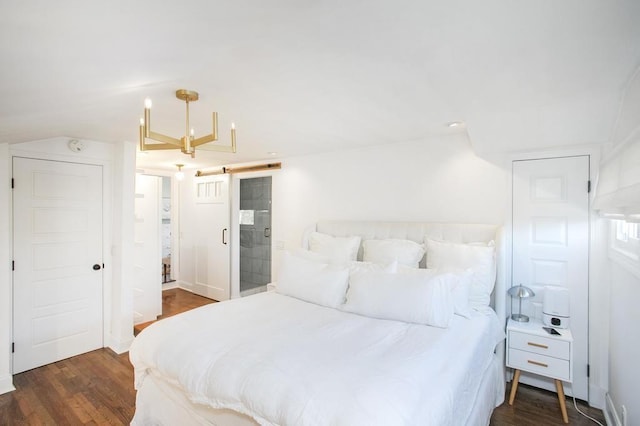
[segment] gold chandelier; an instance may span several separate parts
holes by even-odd
[[[195,157],[195,148],[201,145],[218,140],[218,130],[217,112],[212,113],[213,130],[211,134],[196,138],[194,135],[194,129],[190,127],[189,116],[189,103],[197,101],[200,98],[198,92],[182,89],[176,90],[176,97],[186,103],[186,126],[185,135],[179,139],[164,135],[151,130],[150,117],[150,113],[152,102],[148,97],[145,101],[144,118],[140,118],[140,151],[151,150],[180,149],[183,153],[188,154],[193,158]],[[212,146],[207,148],[207,150],[236,153],[236,133],[235,126],[232,122],[231,127],[231,145],[222,146],[218,145]],[[147,140],[153,140],[160,143],[147,143]]]

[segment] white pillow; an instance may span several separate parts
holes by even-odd
[[[398,268],[397,260],[386,264],[367,262],[353,261],[348,263],[349,271],[350,275],[358,273],[365,272],[375,271],[393,273],[397,272]]]
[[[371,271],[355,274],[350,277],[349,288],[346,302],[343,306],[344,310],[350,312],[374,318],[393,320],[434,326],[444,328],[448,327],[454,313],[453,302],[449,285],[445,278],[437,276],[429,279],[419,274],[397,274]]]
[[[327,264],[319,262],[285,252],[283,256],[276,288],[276,292],[324,306],[335,308],[344,303],[346,290],[348,285],[349,271],[348,267]]]
[[[409,240],[391,239],[386,239],[382,240],[365,240],[363,243],[363,260],[376,263],[388,263],[393,261],[397,261],[399,265],[404,265],[417,268],[425,252],[423,245],[417,243]]]
[[[444,242],[427,239],[427,267],[437,269],[441,271],[450,270],[471,270],[471,280],[469,292],[469,305],[474,308],[488,306],[490,302],[490,296],[495,284],[496,276],[495,249],[494,245],[484,246]]]
[[[469,305],[469,293],[472,275],[470,271],[453,271],[449,272],[433,269],[422,269],[412,268],[404,266],[399,266],[397,272],[403,274],[412,274],[421,275],[426,278],[430,279],[438,275],[447,275],[446,280],[450,288],[454,305],[454,313],[465,318],[471,318],[471,309]]]
[[[309,249],[314,252],[322,254],[329,257],[334,263],[339,262],[353,261],[357,260],[357,256],[361,240],[361,237],[357,236],[347,237],[335,237],[317,232],[312,232],[309,236]]]

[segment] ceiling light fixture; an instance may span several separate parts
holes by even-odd
[[[176,166],[178,170],[175,174],[175,176],[178,181],[182,181],[184,178],[185,176],[183,171],[182,173],[182,167],[185,165],[181,164],[176,164]]]
[[[459,121],[453,121],[447,123],[447,127],[452,128],[462,127],[464,124],[463,122]]]
[[[180,149],[184,153],[195,157],[195,148],[201,145],[218,140],[218,131],[217,112],[213,112],[212,118],[213,124],[213,130],[211,134],[196,138],[194,135],[194,129],[190,127],[189,116],[189,103],[197,101],[200,98],[198,92],[182,89],[178,89],[175,94],[177,98],[185,102],[186,106],[186,121],[185,134],[179,139],[164,135],[151,130],[150,117],[150,111],[152,106],[152,102],[148,97],[145,101],[144,118],[140,118],[140,151],[151,150]],[[222,146],[218,145],[212,146],[207,148],[207,150],[236,153],[236,133],[235,126],[232,122],[231,127],[231,145]],[[159,143],[148,143],[147,140],[152,140]]]

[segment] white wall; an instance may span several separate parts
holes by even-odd
[[[608,280],[604,283],[610,287],[609,346],[609,393],[618,415],[622,415],[623,404],[628,412],[627,425],[640,424],[640,407],[638,395],[638,388],[640,381],[640,370],[637,363],[640,358],[640,333],[638,329],[640,322],[640,311],[637,304],[640,299],[640,276],[632,274],[628,269],[614,261],[608,260]],[[615,164],[615,170],[607,170],[615,175],[624,177],[624,173],[637,173],[640,162],[640,68],[626,88],[625,96],[620,112],[612,143],[604,157],[604,161],[607,168]],[[624,171],[619,168],[624,165],[628,166]]]
[[[435,139],[379,146],[356,150],[285,159],[281,170],[273,174],[273,240],[277,248],[281,243],[287,249],[299,247],[305,229],[320,220],[362,220],[460,222],[501,224],[505,221],[508,173],[504,169],[474,155],[465,133],[456,133]],[[281,251],[274,252],[274,279],[277,275],[278,262]]]
[[[637,364],[640,359],[640,310],[637,303],[640,299],[640,279],[622,267],[614,263],[611,269],[611,302],[609,360],[610,375],[609,392],[619,415],[623,415],[620,407],[625,406],[628,412],[627,425],[633,425],[640,424],[640,407],[638,393],[638,387],[640,383],[640,369]]]
[[[105,267],[103,274],[104,280],[105,308],[104,315],[105,321],[104,344],[119,352],[126,351],[133,338],[132,308],[130,302],[130,281],[132,274],[126,273],[131,257],[126,248],[129,244],[133,245],[133,178],[135,170],[135,144],[124,143],[117,145],[93,141],[85,141],[86,149],[80,153],[74,153],[67,149],[68,138],[55,138],[46,140],[28,142],[17,144],[0,144],[0,228],[0,349],[0,394],[12,390],[11,350],[12,328],[12,275],[9,266],[12,259],[11,241],[10,237],[12,233],[11,217],[12,211],[9,181],[11,175],[12,155],[51,160],[79,162],[103,165],[103,214],[104,224],[103,228],[104,242],[103,251]]]

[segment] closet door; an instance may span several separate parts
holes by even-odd
[[[513,254],[512,263],[513,285],[522,284],[533,289],[537,296],[533,300],[523,302],[523,313],[540,319],[545,286],[568,287],[570,296],[570,327],[574,338],[573,369],[573,384],[567,387],[567,393],[583,400],[588,400],[588,297],[589,229],[588,198],[589,156],[570,157],[520,161],[513,161]],[[523,382],[555,391],[552,381],[543,381],[536,376],[520,379]]]
[[[15,186],[13,193],[14,270],[13,275],[13,334],[15,345],[13,357],[13,370],[14,374],[99,348],[103,346],[103,340],[102,173],[102,166],[14,157],[13,162],[13,174]]]

